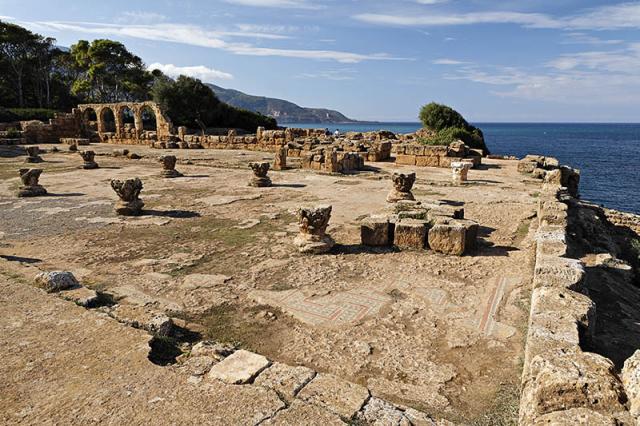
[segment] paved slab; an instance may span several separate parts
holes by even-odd
[[[312,380],[316,373],[311,369],[301,366],[291,366],[277,362],[262,372],[255,380],[255,384],[269,388],[275,391],[289,403],[304,386]]]
[[[345,419],[351,419],[362,407],[369,397],[369,392],[365,387],[342,380],[332,375],[326,374],[318,374],[311,382],[300,391],[299,398],[307,402],[324,407]]]
[[[211,368],[208,377],[217,379],[229,384],[243,384],[247,383],[257,376],[259,373],[270,365],[270,361],[265,357],[245,350],[238,350]]]

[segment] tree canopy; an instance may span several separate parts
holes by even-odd
[[[57,110],[69,110],[79,103],[110,103],[114,102],[155,100],[166,108],[169,116],[175,124],[191,127],[235,127],[253,131],[259,126],[273,128],[277,126],[276,121],[263,115],[232,107],[220,101],[211,89],[199,80],[183,76],[173,80],[158,70],[149,71],[141,58],[128,50],[124,44],[109,39],[80,40],[68,49],[56,47],[56,39],[43,37],[17,25],[0,21],[0,107],[6,107],[0,118],[17,117],[24,119],[45,117]]]
[[[221,102],[209,87],[197,79],[181,75],[175,80],[163,76],[157,77],[151,92],[154,101],[163,107],[176,125],[182,125],[193,128],[202,127],[237,127],[254,132],[259,125],[269,129],[277,127],[275,119],[256,113],[235,108]]]
[[[424,142],[429,144],[446,145],[457,140],[461,140],[471,148],[480,149],[486,154],[490,153],[484,141],[484,135],[480,129],[472,125],[458,112],[451,107],[433,102],[422,106],[419,114],[419,118],[425,127],[435,132],[435,136],[429,140]]]

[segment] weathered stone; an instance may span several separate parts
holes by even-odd
[[[39,154],[40,154],[40,150],[38,146],[30,146],[25,148],[25,153],[26,151],[27,156],[25,160],[25,163],[39,163],[43,161]]]
[[[471,167],[471,164],[464,162],[451,162],[452,178],[452,182],[457,185],[462,184],[467,181],[468,177],[468,171]]]
[[[80,287],[79,283],[72,273],[67,271],[52,271],[50,272],[42,272],[36,275],[35,280],[36,286],[45,290],[48,292],[57,292],[62,290]]]
[[[457,224],[437,224],[429,229],[428,236],[428,243],[430,248],[437,252],[453,255],[461,255],[465,253],[467,239],[465,226]]]
[[[538,417],[532,425],[537,426],[549,425],[556,426],[617,426],[621,424],[616,419],[613,415],[607,414],[602,414],[586,408],[574,408],[570,409],[557,411]]]
[[[374,426],[384,426],[388,425],[401,426],[412,426],[413,423],[405,416],[403,412],[393,405],[385,401],[375,397],[371,397],[361,411],[357,414],[356,419],[364,424]]]
[[[278,147],[276,150],[273,169],[276,170],[282,170],[286,169],[287,165],[287,156],[288,148],[285,146],[281,146],[283,147]]]
[[[541,356],[537,356],[532,359],[528,375],[523,382],[523,390],[521,404],[521,421],[526,422],[541,416],[558,411],[579,408],[589,409],[603,413],[613,413],[624,410],[622,403],[625,399],[624,390],[615,373],[613,364],[607,359],[597,354],[582,352],[578,347],[571,351],[561,350]]]
[[[262,371],[270,365],[269,361],[266,357],[244,350],[238,350],[211,368],[208,375],[209,378],[217,379],[229,384],[244,384],[249,382],[257,376]]]
[[[324,407],[345,419],[351,419],[358,412],[369,397],[369,392],[365,387],[342,380],[332,375],[326,374],[318,374],[312,381],[301,390],[298,396],[301,400]]]
[[[18,188],[17,197],[27,197],[42,196],[48,194],[45,188],[39,184],[39,178],[43,170],[41,169],[19,169],[20,178],[23,185]]]
[[[298,248],[301,253],[306,253],[319,254],[328,252],[333,247],[335,243],[331,237],[325,233],[331,216],[332,206],[320,206],[315,208],[299,208],[297,212],[300,233],[294,238],[294,243]]]
[[[234,352],[235,348],[233,346],[216,342],[208,341],[202,341],[195,344],[192,348],[190,352],[192,356],[204,356],[212,358],[219,361],[230,355]]]
[[[630,414],[637,418],[640,418],[640,350],[636,350],[634,354],[625,361],[621,376],[624,387],[629,403],[629,408]]]
[[[401,219],[395,224],[394,237],[394,245],[400,248],[415,249],[424,249],[426,240],[428,222],[424,220],[412,219]]]
[[[133,327],[143,329],[153,334],[161,336],[171,336],[174,331],[174,323],[166,314],[157,311],[145,306],[123,304],[119,304],[112,307],[107,310],[108,314],[119,321]]]
[[[270,179],[267,175],[270,165],[268,162],[250,162],[249,165],[253,172],[253,176],[249,183],[249,186],[260,187],[268,187],[272,185],[272,183]]]
[[[474,221],[466,219],[455,219],[450,223],[463,226],[465,229],[465,252],[476,249],[479,228],[479,224]]]
[[[534,288],[541,287],[554,287],[579,291],[581,288],[585,273],[583,264],[578,260],[555,256],[541,255],[537,257],[534,273]]]
[[[391,226],[388,217],[370,217],[363,220],[360,226],[361,240],[361,244],[368,246],[386,246],[390,245],[392,241],[390,237],[392,237]]]
[[[95,156],[95,152],[93,151],[80,151],[79,153],[83,160],[83,163],[82,168],[85,169],[95,169],[99,168],[98,164],[94,161]]]
[[[111,180],[111,186],[112,188],[120,198],[117,202],[115,207],[116,213],[120,215],[130,216],[141,215],[144,202],[138,197],[143,187],[142,181],[138,178],[123,180]]]
[[[306,403],[300,400],[294,400],[288,408],[277,412],[275,416],[261,424],[272,426],[310,425],[313,424],[327,426],[343,426],[347,424],[339,418],[340,417],[324,408],[314,404]]]
[[[191,376],[202,376],[208,373],[212,366],[217,362],[214,358],[206,356],[190,356],[182,363],[181,367],[186,369]]]
[[[183,175],[175,169],[175,167],[177,160],[176,156],[171,155],[161,156],[159,159],[162,165],[163,169],[160,175],[165,178],[171,178],[182,177]]]
[[[99,298],[98,294],[93,290],[90,289],[83,286],[79,287],[65,290],[59,293],[62,298],[73,302],[80,306],[87,308],[95,307],[98,304]]]
[[[301,366],[296,367],[276,362],[268,368],[261,372],[255,380],[254,383],[274,390],[285,400],[290,403],[302,388],[313,379],[316,373],[311,369]]]
[[[413,200],[415,199],[411,191],[413,185],[415,181],[416,177],[415,173],[405,174],[399,173],[395,173],[392,175],[393,189],[388,193],[386,201],[392,203],[397,202],[401,200]]]

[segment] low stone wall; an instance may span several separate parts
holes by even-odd
[[[80,124],[79,119],[73,114],[59,113],[47,123],[38,120],[24,121],[20,121],[20,129],[23,137],[29,144],[40,144],[59,143],[59,138],[70,137],[80,137]]]
[[[581,292],[585,271],[582,262],[567,257],[567,226],[570,215],[572,198],[566,189],[552,183],[547,183],[540,197],[538,209],[539,226],[536,236],[536,256],[529,322],[522,378],[519,425],[635,424],[626,406],[627,397],[621,381],[609,359],[594,353],[584,352],[581,348],[581,343],[587,343],[594,332],[596,308],[591,299]]]
[[[640,236],[640,215],[624,212],[619,211],[605,208],[603,211],[608,221],[617,226],[627,227]]]
[[[306,154],[301,162],[302,168],[328,172],[331,173],[347,173],[363,169],[365,160],[367,153],[344,152],[328,149],[321,152]]]
[[[396,163],[400,164],[424,167],[434,167],[449,168],[453,162],[463,158],[470,158],[474,160],[474,166],[480,165],[482,154],[469,148],[461,142],[455,142],[447,146],[434,146],[415,143],[400,143],[394,144],[392,150],[396,155]]]

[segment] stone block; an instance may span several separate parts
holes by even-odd
[[[390,238],[392,234],[390,229],[391,225],[388,218],[384,217],[370,217],[363,220],[360,227],[361,239],[361,244],[368,246],[388,246],[393,242]]]
[[[415,165],[416,163],[416,156],[414,155],[398,154],[396,156],[396,161],[395,159],[396,164],[407,165]]]
[[[612,414],[602,414],[590,409],[584,408],[572,408],[572,409],[556,411],[539,417],[531,424],[534,426],[553,425],[551,426],[617,426],[625,423],[620,423]]]
[[[457,224],[436,224],[428,231],[428,244],[431,249],[440,253],[454,255],[461,255],[465,253],[466,247],[466,230],[464,226]]]
[[[537,257],[534,273],[534,288],[543,287],[553,287],[578,291],[582,288],[582,284],[585,276],[585,271],[582,262],[578,260],[550,255],[541,255]]]
[[[99,298],[98,294],[95,291],[82,286],[79,287],[61,291],[59,294],[61,298],[71,301],[82,307],[89,308],[94,307],[98,304]]]
[[[474,221],[466,219],[456,219],[451,223],[463,226],[465,229],[465,252],[476,249],[479,228],[479,224]]]
[[[208,375],[209,378],[217,379],[229,384],[244,384],[249,382],[271,364],[266,357],[244,350],[238,350],[211,368]]]
[[[636,350],[634,354],[624,362],[624,366],[621,373],[622,380],[627,396],[629,403],[630,414],[637,418],[640,417],[640,350]]]
[[[427,167],[439,167],[440,163],[440,157],[436,156],[427,155],[423,156],[416,157],[416,166]]]
[[[67,271],[52,271],[50,272],[43,272],[36,275],[35,279],[35,283],[37,287],[41,288],[50,293],[68,289],[81,287],[79,283],[72,273]]]
[[[135,328],[143,329],[153,334],[164,336],[169,336],[173,333],[174,327],[173,320],[163,313],[152,310],[148,307],[137,305],[132,305],[118,304],[106,312],[120,322]]]
[[[394,237],[394,245],[400,248],[411,249],[424,249],[428,226],[428,222],[424,220],[410,219],[401,219],[395,224]]]
[[[300,366],[291,366],[277,362],[272,365],[260,373],[253,383],[275,390],[288,404],[292,401],[301,389],[312,380],[316,373],[312,370],[306,367]]]
[[[277,412],[275,416],[262,423],[264,425],[275,426],[308,425],[312,424],[326,426],[344,426],[345,422],[337,415],[331,412],[327,409],[314,404],[310,404],[299,400],[294,400],[288,408]]]
[[[369,397],[369,393],[368,388],[342,380],[332,375],[324,374],[318,374],[312,381],[301,390],[298,396],[301,400],[326,408],[330,411],[346,419],[351,419],[362,407]]]
[[[525,173],[529,174],[534,172],[533,171],[537,168],[538,164],[537,162],[524,159],[519,161],[517,167],[517,171],[521,173]]]

